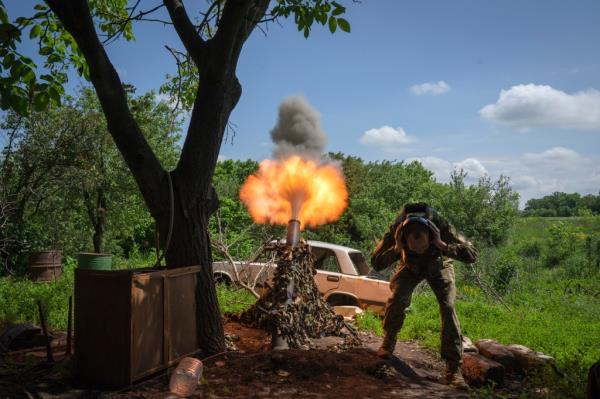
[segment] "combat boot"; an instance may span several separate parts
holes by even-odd
[[[468,390],[469,388],[464,379],[461,372],[460,367],[458,364],[451,362],[446,363],[446,367],[441,383],[452,386],[459,389],[463,389]]]
[[[396,344],[396,334],[392,334],[386,333],[381,346],[377,352],[377,356],[384,359],[390,359],[393,355]]]

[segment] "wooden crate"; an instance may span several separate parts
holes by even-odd
[[[195,293],[200,265],[191,267],[168,270],[138,269],[107,271],[76,269],[75,274],[75,359],[78,376],[86,382],[99,387],[122,387],[173,364],[183,357],[198,352],[197,331],[197,318]]]

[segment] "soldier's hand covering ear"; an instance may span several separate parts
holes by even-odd
[[[402,230],[402,226],[401,224],[397,226],[394,236],[395,240],[394,251],[398,254],[400,254],[402,250],[402,240],[401,242],[402,235],[401,228]]]
[[[447,243],[446,243],[441,239],[441,235],[440,230],[431,220],[428,220],[428,223],[431,230],[433,234],[433,245],[437,247],[439,250],[444,251],[448,248]]]

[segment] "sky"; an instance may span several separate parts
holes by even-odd
[[[600,53],[597,40],[600,36],[600,2],[595,0],[566,2],[561,0],[501,1],[458,0],[434,1],[363,0],[359,2],[337,0],[348,7],[345,17],[351,24],[352,33],[337,32],[333,34],[318,24],[306,40],[290,20],[268,25],[266,33],[256,29],[242,51],[237,72],[244,92],[230,119],[237,131],[222,145],[220,159],[261,159],[271,157],[270,131],[276,123],[278,103],[292,95],[303,95],[320,113],[322,127],[329,138],[325,150],[357,156],[366,161],[392,160],[407,161],[418,160],[434,173],[438,181],[448,181],[451,170],[463,168],[472,183],[485,174],[496,180],[502,174],[510,177],[514,189],[519,192],[522,205],[529,199],[559,191],[598,194],[600,189]],[[138,87],[138,93],[159,88],[168,73],[175,73],[175,64],[163,45],[183,48],[172,28],[152,23],[141,23],[134,26],[135,42],[117,42],[108,46],[107,51],[122,80]],[[7,0],[9,16],[33,14],[31,0]],[[191,10],[204,0],[183,2]],[[144,0],[141,4],[149,8],[158,2]],[[79,81],[74,75],[69,87],[74,87]]]

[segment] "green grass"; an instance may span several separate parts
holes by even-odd
[[[217,294],[220,310],[222,314],[227,313],[237,313],[248,309],[255,301],[255,297],[244,289],[232,287],[224,284],[217,284]]]
[[[509,243],[519,243],[534,238],[543,240],[547,238],[547,228],[553,224],[561,221],[566,222],[589,233],[596,232],[600,232],[600,216],[595,216],[591,217],[527,217],[517,218],[511,231],[510,236]]]
[[[61,276],[56,282],[35,283],[25,278],[0,278],[0,325],[10,323],[22,323],[26,322],[39,325],[37,299],[42,302],[49,328],[65,330],[67,326],[68,298],[73,294],[73,284],[75,261],[71,258],[67,258]]]

